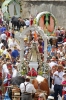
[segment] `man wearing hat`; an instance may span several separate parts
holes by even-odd
[[[36,92],[36,90],[33,85],[33,84],[30,83],[30,78],[31,77],[27,76],[26,75],[25,82],[20,84],[20,88],[22,95],[22,100],[32,100],[32,94]]]
[[[58,92],[61,97],[62,95],[62,85],[61,85],[63,74],[63,66],[61,65],[56,66],[58,67],[57,71],[55,72],[54,72],[53,76],[54,88],[54,100],[58,100]]]

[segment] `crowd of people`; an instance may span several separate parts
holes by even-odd
[[[8,81],[12,78],[17,76],[18,74],[18,70],[17,66],[20,62],[20,49],[19,45],[16,40],[15,38],[14,29],[10,29],[8,28],[6,22],[5,25],[3,21],[1,21],[0,26],[0,87],[1,87],[0,91],[0,95],[5,94],[7,89],[7,86],[11,83]],[[0,100],[2,100],[2,97],[1,99],[2,96],[0,96]],[[3,88],[2,86],[3,84]]]
[[[54,86],[54,90],[53,97],[54,95],[54,100],[58,100],[58,93],[62,98],[62,100],[65,100],[66,96],[65,98],[66,90],[66,86],[65,88],[66,84],[65,82],[66,78],[66,31],[62,28],[61,30],[58,26],[58,28],[55,32],[56,36],[56,38],[52,39],[49,41],[48,40],[47,53],[47,62],[50,68],[50,88],[53,84]],[[37,36],[37,38],[36,38],[37,40],[35,40],[35,37],[35,36],[34,36],[31,33],[31,37],[32,36],[34,37],[33,39],[34,39],[34,40],[32,41],[37,42],[37,47],[39,52],[38,52],[41,56],[40,55],[41,60],[39,61],[44,61],[44,51],[43,53],[44,47],[44,42],[42,38],[39,37],[41,36]],[[28,53],[29,52],[25,53],[27,56],[25,56],[27,60]],[[56,40],[55,41],[55,42],[52,41]],[[26,39],[25,41],[27,41]],[[38,44],[39,42],[39,46]],[[38,43],[37,41],[38,40]],[[36,56],[35,57],[36,59]]]
[[[63,27],[62,30],[59,26],[58,28],[55,32],[57,40],[54,45],[53,45],[51,41],[50,42],[52,46],[50,48],[50,44],[48,47],[49,47],[48,52],[48,61],[50,68],[50,81],[51,85],[54,85],[54,92],[53,96],[54,94],[54,99],[57,100],[58,100],[58,95],[59,93],[62,98],[62,100],[65,100],[65,93],[66,95],[65,90],[66,92],[65,87],[66,89],[65,85],[66,83],[63,82],[66,80],[66,33]]]
[[[47,62],[50,68],[50,88],[51,88],[53,84],[54,86],[54,93],[50,95],[53,95],[54,96],[54,100],[58,100],[58,95],[59,93],[61,97],[62,95],[62,100],[66,100],[63,98],[66,98],[65,96],[66,92],[66,30],[62,27],[63,28],[59,27],[55,30],[55,37],[57,38],[50,38],[52,39],[48,40],[47,51]],[[1,15],[0,16],[0,87],[2,84],[2,78],[3,80],[3,84],[5,88],[3,92],[4,93],[5,93],[7,89],[6,86],[10,85],[10,80],[13,76],[14,77],[18,76],[19,72],[18,74],[18,68],[19,70],[18,66],[20,62],[20,49],[19,45],[16,40],[15,37],[15,30],[13,28],[11,29],[5,24],[3,24],[3,21]],[[40,62],[42,61],[43,63],[44,59],[44,41],[40,35],[36,33],[38,32],[36,31],[31,31],[30,29],[30,32],[26,38],[24,38],[24,59],[25,61],[28,60],[36,61],[36,59]],[[30,26],[30,24],[31,26],[33,22],[33,18],[31,21],[31,22],[28,20],[25,21],[26,28]],[[29,52],[33,49],[31,49],[32,43],[34,47],[35,46],[36,51],[32,51],[33,55],[34,55],[32,60],[31,56],[31,52]],[[31,86],[34,90],[35,93],[36,91],[33,86],[31,84],[27,84],[29,82],[24,82],[29,86],[30,85],[31,85]],[[21,91],[23,92],[22,88],[24,87],[24,84],[21,84],[20,87]],[[25,96],[24,95],[25,99],[23,100],[28,100],[26,99],[27,97]],[[38,66],[38,70],[40,67],[42,66]],[[52,41],[56,40],[55,41],[55,42]],[[29,90],[31,89],[26,89]],[[8,78],[8,82],[7,80]],[[29,92],[28,90],[27,92]],[[30,100],[32,100],[31,98]]]

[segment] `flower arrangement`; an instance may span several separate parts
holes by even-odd
[[[43,62],[42,62],[38,71],[39,76],[40,75],[48,78],[49,74],[49,65],[47,63]]]
[[[43,62],[42,65],[44,72],[46,72],[48,75],[49,71],[49,67],[48,63]]]
[[[22,75],[26,75],[27,73],[27,65],[25,61],[23,62],[22,62],[20,74]]]
[[[43,75],[43,70],[41,70],[41,67],[38,71],[38,75],[42,75],[41,76]]]

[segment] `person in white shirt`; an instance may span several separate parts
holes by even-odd
[[[13,68],[12,67],[12,71],[13,75],[12,73],[12,78],[18,76],[18,72],[17,69]]]
[[[22,96],[22,100],[32,100],[32,94],[36,92],[36,90],[33,85],[33,84],[30,83],[30,77],[28,76],[26,76],[25,82],[20,84],[20,88],[21,92],[23,95]]]
[[[4,45],[1,40],[0,47],[1,50],[1,47]]]
[[[63,69],[62,65],[58,65],[58,67],[57,71],[53,74],[53,78],[54,88],[54,100],[58,100],[58,92],[61,97],[62,95],[62,85],[61,85],[63,74]]]
[[[1,39],[3,42],[4,46],[8,47],[7,41],[7,37],[5,33],[3,32],[1,35]]]
[[[30,23],[29,19],[26,19],[25,23],[28,28],[30,24]]]
[[[6,40],[7,38],[6,34],[4,32],[2,35],[1,33],[1,38],[2,40]]]
[[[7,62],[7,63],[3,65],[2,74],[3,72],[3,76],[5,79],[8,73],[9,75],[9,68],[8,70],[9,66],[12,66],[12,74],[12,78],[18,76],[18,72],[17,69],[14,68],[11,63],[12,62]],[[4,75],[5,75],[5,76],[4,77]]]
[[[10,65],[11,65],[10,59],[7,58],[6,60],[6,64],[5,62],[2,67],[2,71],[3,79],[5,79],[7,73],[9,73],[7,66]]]

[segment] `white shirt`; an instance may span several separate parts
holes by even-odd
[[[62,82],[65,81],[66,81],[66,78],[62,78]],[[63,90],[66,91],[66,86],[63,86]]]
[[[19,44],[15,41],[17,40],[13,41],[12,39],[12,41],[8,43],[9,48],[11,48],[11,50],[14,50],[14,46],[18,46],[17,47],[20,51],[20,47]]]
[[[54,83],[54,84],[61,85],[63,74],[62,70],[61,72],[56,71],[53,75]],[[60,77],[55,76],[55,74],[59,76]]]
[[[10,72],[8,70],[6,63],[5,65],[4,63],[2,71],[4,75],[5,72],[5,74]]]
[[[9,71],[6,64],[3,65],[2,73],[5,74],[5,78],[9,72]],[[14,68],[12,68],[12,73],[13,71],[12,77],[16,77],[18,74],[17,70]]]
[[[6,34],[2,33],[4,34],[1,34],[1,39],[6,40],[7,37]]]
[[[26,91],[27,93],[35,93],[36,92],[36,89],[34,88],[33,84],[26,82],[20,84],[20,89],[22,93],[25,92],[25,86],[24,86],[24,83],[25,83],[26,86]],[[27,83],[28,83],[28,84]],[[26,84],[27,84],[27,85]]]
[[[0,43],[0,50],[1,48],[4,44],[2,43]]]
[[[57,65],[57,63],[53,61],[49,63],[50,68],[52,69],[52,67]]]
[[[28,20],[25,21],[26,26],[29,26],[30,25],[30,21]]]
[[[6,54],[8,53],[6,48],[3,52],[3,54],[7,55]]]
[[[8,40],[7,41],[9,45],[13,40],[12,39],[12,38],[8,38]]]
[[[14,77],[18,76],[18,73],[16,69],[14,68],[12,68],[12,73],[13,71],[12,77]]]

